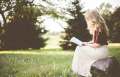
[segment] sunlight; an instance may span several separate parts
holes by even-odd
[[[97,8],[103,3],[107,4],[108,3],[112,5],[112,9],[114,9],[116,7],[120,6],[119,2],[120,4],[120,0],[81,0],[81,4],[83,5],[84,9],[82,10],[93,9]]]
[[[0,25],[3,24],[3,20],[1,14],[0,17]]]
[[[49,30],[51,32],[60,32],[65,30],[61,27],[62,25],[56,22],[51,18],[49,18],[45,20],[44,23],[46,30]]]
[[[1,50],[0,55],[3,54],[7,54],[8,56],[8,54],[21,55],[72,55],[74,53],[70,51],[64,52],[66,51],[44,51],[44,50],[39,52],[31,51],[33,52],[29,51],[23,51],[25,50],[21,51],[2,51]]]
[[[50,16],[46,16],[48,15],[44,16],[41,18],[45,21],[41,24],[46,27],[44,28],[50,32],[60,32],[64,31],[64,27],[68,26],[66,25],[68,24],[60,19],[56,19]]]
[[[94,9],[98,8],[104,1],[106,4],[106,0],[81,0],[81,4],[82,4],[84,8],[83,7],[82,11],[85,11],[89,9]]]
[[[109,47],[120,47],[120,43],[111,43],[110,42]]]

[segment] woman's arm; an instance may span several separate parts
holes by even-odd
[[[99,43],[94,43],[84,42],[83,45],[86,46],[90,46],[94,48],[97,48],[101,46]]]
[[[93,44],[88,44],[88,46],[90,46],[94,48],[97,48],[101,46],[99,43],[91,43]]]
[[[101,45],[99,41],[100,36],[101,38],[99,28],[98,28],[94,31],[93,38],[92,36],[93,43],[89,45],[92,47],[97,48],[101,46]]]

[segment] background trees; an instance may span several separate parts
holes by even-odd
[[[120,34],[119,36],[120,32],[120,20],[119,22],[120,18],[120,10],[119,12],[120,8],[120,7],[116,7],[113,11],[112,6],[113,5],[108,4],[104,4],[104,2],[99,9],[101,13],[104,18],[109,29],[110,35],[110,42],[116,43],[120,43]]]
[[[112,23],[113,29],[112,27],[112,32],[111,35],[112,33],[111,41],[116,43],[120,43],[120,7],[118,7],[113,13],[111,16],[111,21],[110,22]]]
[[[45,46],[45,41],[47,40],[42,37],[42,35],[47,32],[40,26],[35,23],[39,22],[37,20],[38,17],[42,15],[41,11],[42,10],[38,8],[38,7],[31,3],[26,1],[27,0],[18,0],[14,1],[12,0],[7,2],[6,0],[6,2],[3,0],[0,4],[5,3],[3,4],[8,6],[2,7],[0,8],[3,9],[5,8],[10,10],[8,11],[5,20],[4,17],[6,16],[3,16],[4,22],[2,29],[1,42],[1,49],[21,49],[36,48],[40,48]],[[1,13],[1,14],[5,12],[5,11]],[[12,4],[13,2],[15,4]],[[11,4],[9,4],[10,2]],[[12,6],[13,5],[15,6]]]

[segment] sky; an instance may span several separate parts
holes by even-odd
[[[81,3],[84,4],[85,8],[89,9],[93,9],[100,6],[100,4],[104,3],[102,2],[106,3],[110,3],[113,7],[120,6],[120,0],[81,0]]]
[[[45,15],[47,16],[42,16],[42,20],[43,20],[45,21],[41,24],[46,27],[45,28],[45,29],[51,31],[49,32],[54,32],[52,33],[57,32],[58,32],[58,33],[62,31],[64,31],[63,26],[64,24],[64,26],[68,26],[67,23],[66,23],[60,19],[55,20],[57,19],[50,17],[52,16]]]
[[[120,0],[80,0],[80,3],[84,5],[86,9],[87,8],[91,9],[97,7],[102,3],[105,2],[105,3],[109,3],[113,5],[113,7],[118,6],[120,6]],[[61,7],[61,8],[65,7],[69,7],[70,2],[74,0],[48,0],[50,1],[54,4],[58,5],[55,7]],[[41,3],[42,0],[35,0],[34,3],[37,4]],[[47,5],[43,2],[42,3],[43,5]]]

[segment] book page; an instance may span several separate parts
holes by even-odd
[[[72,37],[70,41],[71,42],[72,42],[80,46],[82,46],[83,42],[75,37]]]

